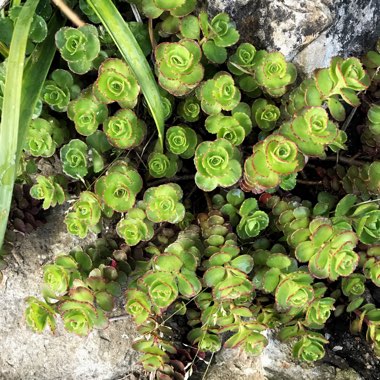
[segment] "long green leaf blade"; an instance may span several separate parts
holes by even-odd
[[[21,103],[22,83],[25,58],[26,45],[30,27],[35,10],[40,0],[27,0],[20,13],[15,26],[10,47],[6,73],[2,117],[0,128],[0,235],[0,249],[3,244],[10,208],[15,177],[17,169],[17,160],[16,160]]]
[[[42,88],[47,76],[56,51],[55,38],[55,33],[64,23],[62,18],[55,11],[48,24],[48,33],[46,38],[42,43],[38,44],[30,56],[25,66],[23,78],[19,131],[18,138],[17,161],[18,163],[23,148],[26,136],[27,130],[30,124],[34,109],[40,95]]]
[[[113,39],[119,50],[132,69],[139,83],[157,127],[161,150],[163,150],[164,132],[164,115],[158,87],[152,71],[141,49],[129,27],[111,0],[87,0],[88,4],[92,7]]]

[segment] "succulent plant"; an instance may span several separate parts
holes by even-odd
[[[250,117],[246,113],[240,112],[234,112],[232,116],[226,116],[221,113],[214,115],[209,116],[206,120],[205,125],[206,130],[209,132],[217,135],[217,138],[222,138],[228,141],[235,146],[241,145],[246,137],[248,136],[252,129],[252,123]]]
[[[184,126],[171,126],[166,132],[166,141],[167,149],[172,153],[180,156],[181,158],[186,159],[193,157],[195,152],[196,147],[198,142],[198,138],[196,132],[192,129],[188,127]]]
[[[100,201],[94,193],[87,191],[81,193],[79,198],[73,205],[73,210],[66,215],[65,219],[65,223],[69,232],[74,235],[78,235],[80,238],[84,238],[87,234],[89,229],[94,228],[100,220],[101,216],[101,205]]]
[[[17,232],[28,232],[39,226],[38,212],[71,199],[64,220],[69,233],[83,239],[90,233],[98,238],[89,246],[61,254],[43,267],[42,299],[28,297],[25,320],[34,331],[53,330],[59,317],[67,331],[84,337],[95,328],[103,329],[125,288],[125,310],[135,321],[140,337],[132,345],[141,355],[141,365],[159,380],[190,376],[197,359],[205,359],[208,352],[216,352],[222,348],[240,348],[250,355],[260,355],[268,343],[264,330],[277,329],[279,340],[292,341],[294,358],[312,363],[324,356],[324,327],[332,317],[347,313],[352,333],[362,332],[380,356],[380,309],[368,302],[368,290],[380,285],[380,161],[376,161],[380,148],[380,110],[378,98],[380,44],[362,59],[333,57],[330,66],[316,72],[289,92],[297,77],[294,64],[287,62],[281,53],[258,50],[250,43],[240,43],[230,55],[228,49],[239,41],[239,32],[227,12],[210,17],[204,10],[195,15],[196,0],[129,0],[136,18],[141,11],[151,22],[126,22],[125,28],[113,29],[124,20],[110,0],[102,2],[79,0],[77,10],[98,26],[62,27],[54,36],[62,60],[50,60],[47,47],[51,41],[50,5],[38,7],[27,37],[24,85],[38,84],[35,91],[28,91],[32,108],[27,108],[22,90],[19,140],[11,144],[22,148],[9,228],[5,249],[0,251],[0,271],[7,265],[5,255]],[[0,109],[7,106],[7,75],[13,72],[11,48],[9,58],[0,64]],[[177,331],[169,321],[175,314],[188,325],[186,349],[172,343]],[[4,8],[0,30],[15,30],[22,6]],[[369,108],[366,121],[355,130],[346,129],[354,113],[345,114],[352,106],[360,113]],[[0,52],[5,58],[11,41],[10,33],[0,33]],[[326,157],[328,149],[337,154],[348,145],[347,156]],[[362,147],[352,143],[352,138],[360,135]],[[14,176],[7,172],[1,176],[4,183]],[[151,126],[157,124],[158,140]],[[59,111],[59,121],[50,115]],[[23,125],[28,125],[23,143]],[[34,66],[42,61],[40,73]],[[222,63],[228,71],[220,71]]]
[[[259,235],[261,231],[268,227],[269,223],[269,217],[264,211],[260,211],[258,207],[257,201],[253,198],[249,198],[244,201],[241,205],[239,211],[241,218],[236,230],[238,235],[241,239],[247,239],[255,237]]]
[[[91,70],[94,61],[97,57],[100,51],[100,44],[96,27],[92,25],[87,24],[78,28],[66,27],[62,28],[57,32],[55,37],[56,45],[60,52],[63,59],[68,62],[70,70],[78,74],[84,74]]]
[[[334,310],[334,304],[336,300],[331,297],[324,297],[322,298],[318,298],[310,303],[306,312],[306,323],[305,323],[308,327],[317,329],[322,328],[331,315],[331,311]]]
[[[295,247],[295,256],[299,262],[308,262],[309,272],[317,278],[328,278],[333,281],[337,280],[340,276],[347,276],[354,272],[359,260],[358,254],[353,251],[358,241],[356,234],[352,230],[351,225],[339,219],[334,222],[327,218],[321,217],[317,217],[312,220],[309,219],[310,212],[306,207],[296,203],[284,202],[273,196],[269,201],[274,214],[278,217],[277,225],[284,232],[290,246]]]
[[[200,64],[201,56],[201,51],[199,46],[195,41],[188,39],[183,39],[178,42],[170,43],[163,43],[158,45],[155,52],[156,58],[156,68],[158,75],[158,79],[161,86],[170,93],[176,96],[181,96],[186,95],[196,88],[203,78],[204,72],[203,66]]]
[[[312,362],[320,359],[324,356],[325,352],[323,347],[323,343],[324,344],[328,342],[321,334],[317,333],[308,332],[301,337],[294,346],[293,351],[293,356],[304,361]]]
[[[60,158],[62,162],[63,166],[63,170],[66,175],[75,179],[79,179],[83,178],[87,175],[89,162],[88,161],[88,149],[87,144],[82,141],[78,139],[73,139],[67,144],[62,147],[60,151]]]
[[[181,202],[183,194],[181,187],[179,185],[172,183],[149,188],[144,194],[144,202],[146,206],[146,215],[149,220],[155,223],[166,221],[172,223],[177,223],[183,220],[185,213],[185,208]]]
[[[178,156],[174,154],[169,152],[165,154],[158,152],[152,152],[148,158],[148,163],[149,173],[152,177],[157,178],[164,178],[162,177],[170,178],[174,176],[178,170],[179,164]]]
[[[68,117],[74,122],[75,128],[80,135],[86,136],[90,136],[98,129],[99,125],[103,123],[106,119],[108,115],[108,111],[107,106],[97,101],[94,97],[89,94],[85,92],[80,97],[75,100],[71,101],[68,105],[67,112]]]
[[[380,194],[380,180],[379,176],[380,170],[380,161],[375,161],[372,163],[367,163],[361,167],[355,166],[350,166],[347,171],[342,181],[343,186],[347,193],[352,193],[352,194],[365,196],[367,199],[373,195]]]
[[[76,84],[75,86],[73,77],[70,72],[62,69],[58,69],[53,71],[50,77],[50,80],[45,81],[42,91],[42,100],[49,105],[51,109],[57,112],[65,112],[71,99],[75,98],[79,92],[79,88]]]
[[[240,155],[236,147],[235,147],[228,141],[224,139],[218,139],[213,142],[203,142],[199,144],[196,151],[194,160],[197,171],[195,177],[195,181],[198,187],[205,191],[213,191],[217,186],[228,187],[234,185],[240,178],[242,171],[240,161]]]
[[[186,122],[195,122],[199,120],[200,113],[201,109],[199,102],[195,96],[189,96],[183,101],[179,103],[177,110],[178,115],[183,118]]]
[[[305,160],[304,156],[300,153],[296,144],[289,139],[279,134],[273,134],[256,144],[253,148],[253,155],[246,160],[244,166],[243,180],[241,185],[243,190],[247,191],[251,191],[255,193],[261,193],[268,189],[273,188],[279,185],[283,177],[296,172],[303,168]]]
[[[55,135],[55,125],[42,118],[37,118],[39,119],[32,120],[27,132],[26,145],[24,149],[34,157],[51,157],[55,152],[58,145],[57,138]],[[59,135],[58,138],[59,141]]]
[[[151,312],[151,302],[148,294],[140,290],[132,289],[126,290],[126,298],[127,300],[125,308],[128,313],[134,317],[134,321],[138,324],[141,324],[147,320]]]
[[[276,125],[276,123],[280,117],[280,112],[279,108],[272,103],[265,99],[261,98],[256,100],[252,105],[252,122],[254,126],[258,126],[263,132],[268,132],[274,129]]]
[[[238,31],[236,30],[234,22],[230,21],[230,16],[226,13],[220,13],[213,17],[211,21],[209,20],[207,15],[205,12],[201,12],[199,17],[200,21],[200,26],[204,36],[202,47],[204,53],[207,59],[214,63],[221,64],[225,62],[227,58],[227,52],[226,47],[232,46],[238,41],[240,36]]]
[[[122,237],[129,246],[134,246],[143,241],[148,241],[152,238],[154,234],[153,223],[148,220],[144,211],[144,210],[137,208],[133,208],[128,211],[127,216],[119,221],[116,227],[116,230],[119,236]]]
[[[336,207],[335,215],[338,220],[342,220],[351,224],[361,242],[365,244],[376,244],[380,242],[380,213],[379,206],[375,203],[371,203],[356,204],[358,200],[358,197],[352,194],[348,194],[340,200]]]
[[[279,283],[276,289],[276,305],[282,310],[294,315],[304,310],[309,306],[314,297],[314,291],[311,285],[313,281],[312,275],[299,271],[287,274]]]
[[[354,273],[349,276],[342,279],[342,284],[341,286],[343,294],[348,297],[355,297],[359,296],[363,294],[365,290],[365,276],[361,274],[357,273]]]
[[[137,194],[141,191],[143,185],[141,176],[139,174],[131,165],[123,161],[118,161],[108,170],[107,174],[98,179],[95,184],[95,191],[105,205],[118,212],[125,212],[134,206]]]
[[[379,287],[380,285],[380,260],[377,260],[379,259],[373,257],[369,257],[366,261],[363,267],[363,271],[366,278],[370,279],[375,285]]]
[[[380,146],[380,105],[372,104],[368,111],[367,116],[367,124],[361,136],[361,141],[365,144],[376,149]]]
[[[203,83],[201,87],[197,91],[197,96],[201,103],[202,110],[207,114],[212,115],[219,114],[222,110],[227,111],[231,111],[237,106],[240,101],[241,97],[240,91],[235,85],[233,78],[227,72],[220,72],[215,75],[213,79],[210,79]]]
[[[64,203],[66,198],[65,192],[61,184],[58,182],[54,176],[45,177],[47,176],[38,175],[36,179],[36,184],[33,185],[30,190],[30,194],[34,199],[43,200],[43,204],[42,206],[45,210],[58,204],[60,205]]]
[[[282,96],[286,91],[288,86],[295,82],[297,75],[295,67],[292,63],[287,62],[282,54],[278,52],[268,53],[262,50],[263,51],[258,52],[255,58],[256,63],[255,66],[255,79],[261,88],[270,95],[274,97]]]
[[[329,120],[327,113],[322,107],[311,107],[304,110],[301,115],[297,116],[290,122],[282,124],[279,130],[280,134],[288,138],[292,141],[297,144],[299,151],[308,156],[325,157],[325,150],[329,144],[333,144],[337,140],[339,132],[336,125]]]
[[[228,68],[231,73],[239,76],[245,73],[254,72],[255,62],[256,49],[251,43],[247,43],[240,44],[235,53],[230,56],[228,62]]]
[[[105,316],[103,311],[94,307],[90,302],[79,300],[69,300],[62,303],[59,309],[62,316],[64,326],[67,331],[74,333],[80,336],[87,336],[93,328],[103,329],[108,326],[108,321]]]
[[[195,9],[196,4],[196,0],[174,0],[170,1],[160,0],[141,0],[141,6],[144,13],[147,17],[152,18],[157,18],[161,16],[164,11],[168,11],[172,16],[181,17],[185,16],[190,13]]]
[[[102,103],[108,104],[116,102],[123,108],[128,108],[133,109],[136,105],[140,91],[140,87],[131,69],[123,60],[116,58],[111,58],[106,60],[100,65],[98,77],[93,86],[93,94]]]
[[[28,306],[25,311],[25,316],[27,325],[35,331],[38,332],[42,332],[45,328],[48,325],[53,333],[56,327],[55,318],[54,320],[55,311],[46,303],[41,301],[34,297],[28,297],[26,301],[27,301]]]
[[[105,120],[103,124],[103,129],[111,145],[121,149],[130,149],[140,145],[142,142],[146,134],[146,125],[142,120],[138,119],[136,115],[132,110],[127,109],[123,109],[118,111],[112,116]]]

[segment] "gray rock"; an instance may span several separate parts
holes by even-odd
[[[335,380],[339,379],[344,380],[360,380],[363,378],[351,368],[343,370],[337,368],[331,365],[324,363],[318,363],[312,364],[296,362],[292,357],[291,347],[288,344],[282,343],[275,339],[272,334],[269,334],[269,343],[264,352],[261,358],[263,369],[265,376],[268,380],[307,380],[311,379],[316,380]]]
[[[295,56],[294,62],[300,66],[305,73],[310,73],[316,68],[328,66],[331,58],[338,55],[343,57],[354,56],[359,56],[373,48],[375,43],[380,36],[380,1],[376,0],[342,0],[334,2],[334,21],[330,28],[326,30],[317,38]]]
[[[208,380],[223,380],[227,379],[240,380],[265,380],[261,357],[250,357],[242,351],[237,349],[222,349],[215,357],[215,362],[211,367],[207,375]]]
[[[379,34],[380,26],[380,2],[376,0],[299,0],[218,0],[209,2],[208,9],[211,14],[221,11],[227,11],[236,22],[243,41],[252,42],[257,48],[264,48],[271,51],[280,50],[289,60],[293,60],[307,73],[312,72],[315,68],[328,66],[331,57],[338,55],[359,55],[372,48]]]
[[[23,316],[25,305],[24,299],[28,296],[39,296],[42,279],[42,265],[52,259],[56,254],[67,251],[81,242],[66,233],[65,228],[62,209],[56,209],[51,215],[47,224],[28,236],[22,236],[16,241],[9,267],[4,272],[4,279],[0,289],[0,379],[9,380],[29,379],[48,380],[63,379],[67,380],[88,379],[105,380],[118,379],[135,372],[140,375],[141,370],[137,363],[139,355],[131,348],[131,343],[136,334],[132,320],[128,319],[112,322],[107,329],[100,331],[93,331],[88,337],[82,338],[66,332],[59,323],[55,337],[48,330],[41,334],[36,334],[27,328]]]
[[[268,333],[268,339],[269,343],[260,357],[254,358],[248,356],[243,352],[239,350],[223,349],[215,356],[215,363],[211,368],[207,375],[207,379],[212,380],[223,380],[227,379],[240,380],[311,380],[362,380],[361,376],[351,368],[340,369],[328,364],[324,363],[309,364],[296,362],[292,357],[291,347],[287,344],[282,343],[275,339],[272,333]]]

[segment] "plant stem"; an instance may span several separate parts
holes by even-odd
[[[123,320],[131,318],[132,317],[128,314],[121,314],[123,315],[116,316],[109,318],[110,323],[111,322]]]
[[[66,4],[65,4],[63,0],[52,0],[53,2],[61,11],[72,23],[78,27],[84,26],[85,24],[77,14]]]
[[[149,19],[148,26],[149,36],[152,48],[152,54],[153,58],[155,56],[156,42],[155,38],[154,37],[153,21],[150,17]]]
[[[204,195],[207,203],[207,207],[209,212],[212,211],[212,202],[210,197],[208,193],[206,192],[204,192]]]
[[[307,180],[297,179],[297,183],[305,185],[315,186],[323,184],[323,182],[321,181],[317,181]]]
[[[367,162],[354,159],[354,158],[343,157],[339,157],[338,160],[339,161],[350,165],[354,165],[361,166],[367,163]],[[326,161],[332,161],[336,162],[337,158],[334,156],[329,156],[324,159]]]

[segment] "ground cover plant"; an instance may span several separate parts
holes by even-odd
[[[334,318],[347,318],[353,334],[363,333],[380,356],[380,309],[371,296],[372,288],[380,286],[380,114],[379,91],[380,43],[363,57],[333,58],[329,67],[317,70],[309,79],[298,79],[296,67],[280,53],[261,50],[249,43],[239,43],[239,33],[230,17],[224,12],[211,17],[192,0],[74,1],[67,2],[77,17],[74,23],[45,0],[12,1],[1,13],[0,32],[0,78],[1,142],[12,142],[0,155],[1,243],[6,227],[6,216],[11,209],[10,228],[24,232],[38,226],[38,207],[44,210],[67,203],[65,222],[68,232],[81,238],[97,236],[92,244],[63,253],[43,268],[42,297],[26,299],[25,322],[38,333],[49,326],[53,333],[60,317],[67,331],[84,337],[94,329],[106,328],[117,298],[124,298],[126,312],[131,315],[141,336],[134,344],[145,369],[156,373],[158,379],[183,378],[190,375],[195,361],[224,347],[242,349],[252,355],[260,355],[268,342],[265,331],[273,328],[281,340],[292,342],[294,358],[311,362],[324,357],[324,325]],[[175,342],[172,318],[184,320],[183,342]],[[32,214],[25,205],[26,195],[17,186],[12,207],[10,203],[14,180],[29,191],[27,204],[37,208]],[[12,231],[8,231],[0,262],[4,269],[8,247],[12,242]],[[54,165],[53,174],[45,175],[41,165]]]

